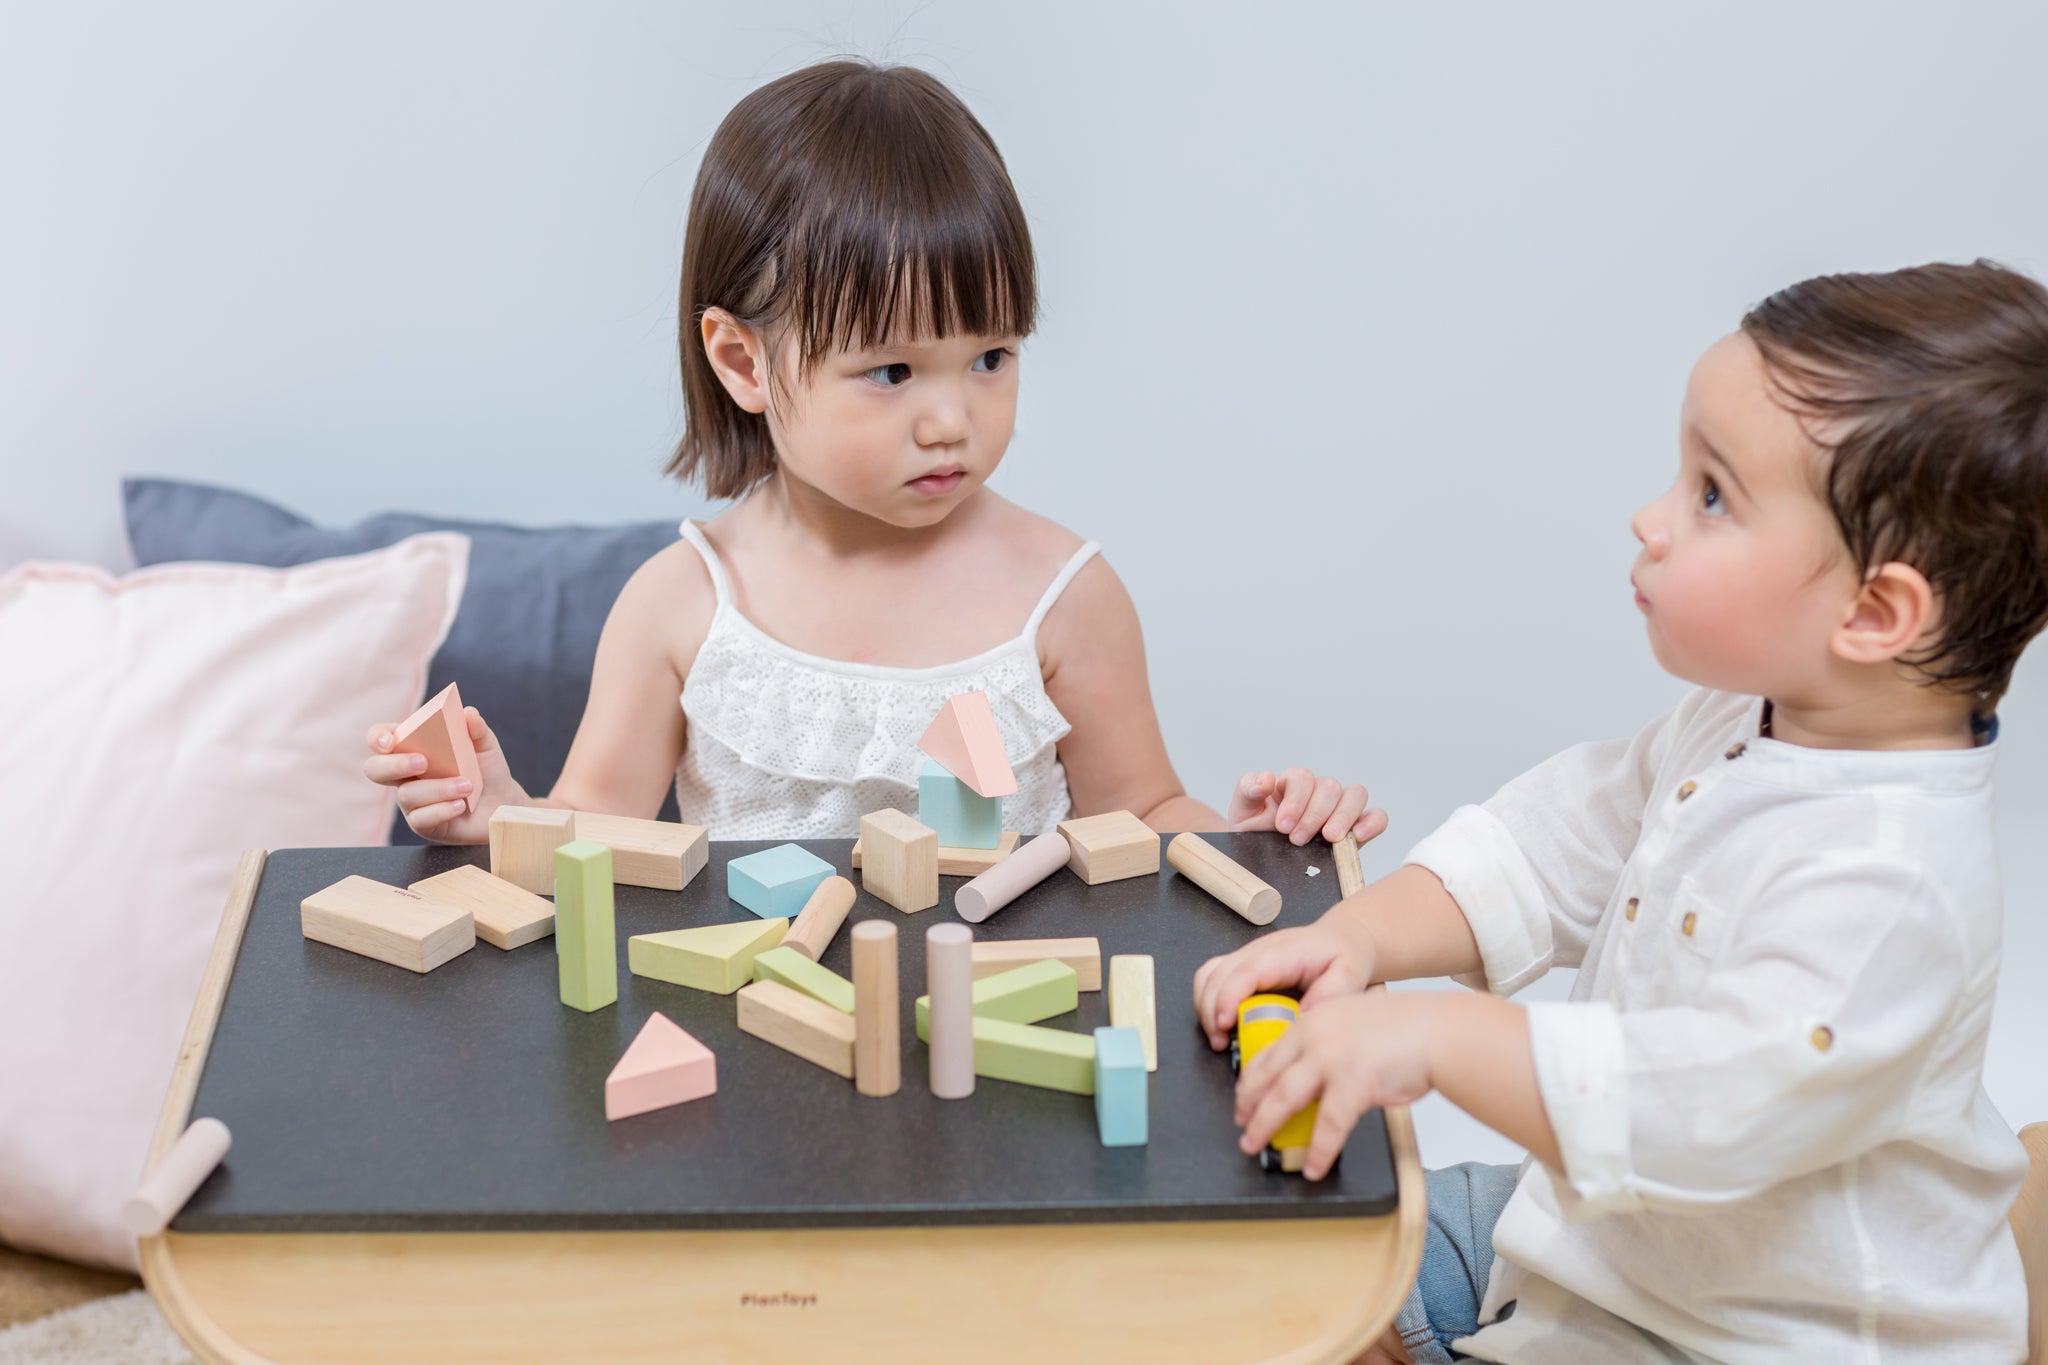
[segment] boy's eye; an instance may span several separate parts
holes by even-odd
[[[979,354],[972,367],[976,372],[989,373],[998,371],[1009,353],[1007,348],[994,348]]]
[[[911,365],[902,361],[874,367],[864,372],[864,377],[884,387],[897,387],[907,382],[911,376]]]
[[[1710,514],[1721,514],[1726,512],[1725,499],[1715,480],[1710,476],[1705,478],[1702,493],[1702,508]]]

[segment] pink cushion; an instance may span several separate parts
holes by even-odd
[[[282,570],[202,563],[163,564],[118,579],[92,566],[30,563],[0,574],[0,836],[7,850],[0,910],[0,1239],[76,1260],[133,1269],[136,1250],[117,1213],[138,1179],[239,855],[244,849],[386,843],[392,797],[360,775],[367,726],[407,716],[422,700],[429,661],[447,633],[467,577],[467,538],[436,532],[379,551]]]

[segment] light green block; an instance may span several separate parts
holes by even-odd
[[[1078,975],[1072,966],[1062,961],[1049,959],[979,979],[973,984],[971,1013],[976,1017],[997,1019],[1020,1024],[1031,1024],[1076,1010],[1078,1006]],[[929,1043],[929,995],[918,997],[915,1003],[915,1025],[918,1038]]]
[[[1083,1095],[1093,1095],[1095,1080],[1095,1042],[1092,1036],[977,1016],[972,1022],[975,1075]]]
[[[555,849],[555,935],[561,1003],[588,1013],[612,1004],[618,999],[612,853],[608,846],[588,840],[574,840]]]
[[[784,918],[719,924],[633,936],[628,941],[628,967],[636,975],[719,994],[731,994],[752,981],[755,958],[780,944],[790,922]]]
[[[753,961],[753,980],[774,980],[850,1015],[855,1012],[854,987],[850,981],[821,966],[793,948],[777,946],[759,954]]]

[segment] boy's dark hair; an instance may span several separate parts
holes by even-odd
[[[1972,265],[1934,264],[1882,274],[1846,274],[1812,278],[1772,295],[1743,317],[1741,329],[1758,347],[1781,397],[1792,411],[1820,422],[1814,435],[1832,450],[1820,482],[1849,553],[1862,572],[1895,560],[1918,568],[1939,597],[1938,635],[1910,662],[1929,683],[1974,696],[1983,715],[2003,696],[2024,646],[2048,623],[2048,289],[2023,274],[1981,260]]]
[[[796,337],[800,371],[809,371],[833,346],[864,348],[893,336],[1028,335],[1036,322],[1035,263],[1024,215],[1002,159],[985,129],[940,81],[916,68],[840,60],[800,69],[749,94],[724,119],[705,150],[689,210],[680,282],[679,343],[685,404],[685,433],[665,471],[686,480],[700,477],[710,497],[735,498],[773,472],[774,456],[765,416],[740,410],[722,387],[704,352],[700,324],[706,308],[722,308],[753,329]]]

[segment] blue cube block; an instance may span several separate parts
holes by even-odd
[[[762,918],[796,917],[819,884],[836,873],[833,865],[794,844],[787,844],[731,860],[727,865],[729,898]]]
[[[1001,839],[1001,798],[980,796],[936,761],[927,760],[920,769],[918,821],[936,831],[938,846],[945,848],[994,849]]]
[[[1099,1027],[1094,1032],[1096,1048],[1095,1101],[1101,1143],[1106,1147],[1145,1145],[1148,1139],[1148,1080],[1142,1041],[1137,1029],[1129,1027]]]

